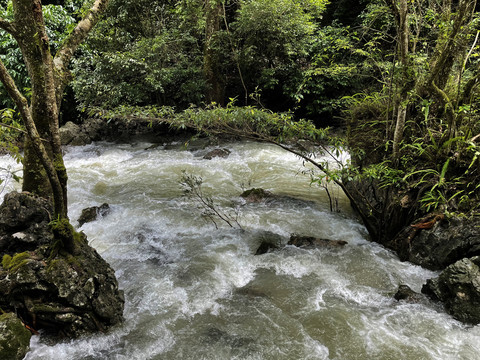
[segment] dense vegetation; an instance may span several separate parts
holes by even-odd
[[[400,0],[362,0],[354,3],[344,0],[125,0],[111,0],[104,16],[78,50],[71,66],[74,77],[64,96],[60,121],[80,121],[89,115],[160,118],[167,118],[177,126],[189,126],[208,133],[233,132],[278,143],[301,137],[323,144],[332,140],[323,129],[327,124],[347,128],[346,139],[334,141],[338,147],[347,147],[352,156],[352,166],[342,167],[340,173],[329,172],[328,178],[335,181],[374,178],[379,186],[410,194],[419,212],[443,211],[470,214],[478,211],[480,191],[478,182],[480,123],[478,115],[479,45],[478,7],[476,1]],[[86,10],[83,0],[43,2],[45,19],[53,55]],[[30,82],[15,41],[3,31],[0,54],[17,85],[29,97]],[[3,91],[0,95],[3,122],[17,128],[18,122],[9,109],[14,106]],[[12,10],[10,1],[3,1],[1,18],[9,18]],[[311,119],[318,129],[309,126],[302,118]],[[1,128],[4,134],[11,135],[12,128]],[[212,123],[213,119],[224,119],[221,123]]]

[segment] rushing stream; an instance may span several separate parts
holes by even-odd
[[[31,350],[25,359],[168,359],[219,359],[334,359],[339,360],[362,359],[480,359],[480,327],[465,326],[446,315],[438,305],[426,301],[414,304],[394,300],[393,295],[400,284],[406,284],[418,292],[427,278],[434,277],[436,273],[399,261],[393,253],[367,240],[366,230],[354,217],[344,196],[336,189],[330,190],[339,200],[340,212],[330,212],[326,193],[323,188],[311,185],[299,159],[273,146],[253,143],[235,143],[225,145],[232,151],[228,158],[202,159],[206,150],[186,151],[182,149],[147,148],[152,144],[119,145],[100,143],[87,146],[66,148],[65,160],[69,174],[69,218],[77,220],[83,208],[107,202],[113,210],[109,215],[81,227],[91,243],[115,270],[126,300],[124,324],[107,333],[51,346],[41,342],[38,336],[32,337]],[[203,217],[194,199],[184,196],[180,182],[183,171],[203,177],[203,190],[226,213],[238,207],[238,220],[245,230],[233,229],[218,221],[218,229]],[[303,249],[287,246],[281,250],[255,257],[260,231],[268,231],[281,235],[286,243],[291,233],[348,241],[344,248]],[[242,191],[254,187],[260,187],[282,196],[264,203],[246,203],[238,196]],[[1,157],[0,167],[13,163],[8,157]]]

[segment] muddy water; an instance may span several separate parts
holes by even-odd
[[[393,300],[392,296],[400,284],[406,284],[418,292],[427,278],[435,276],[433,272],[399,261],[394,254],[367,240],[366,230],[354,217],[346,199],[337,188],[329,189],[338,200],[340,212],[331,213],[324,188],[312,186],[298,158],[272,146],[253,143],[228,143],[231,154],[225,159],[203,160],[205,150],[194,152],[160,147],[146,150],[151,144],[120,145],[102,144],[68,148],[65,158],[70,177],[69,186],[70,217],[77,220],[82,208],[107,202],[113,208],[110,215],[82,227],[90,242],[114,268],[126,298],[125,323],[108,333],[52,346],[42,343],[39,337],[33,337],[27,359],[329,359],[343,360],[356,359],[478,359],[480,351],[480,327],[470,327],[460,324],[430,302],[410,304]],[[183,171],[202,177],[204,194],[211,197],[220,211],[236,213],[243,230],[231,228],[218,221],[218,229],[202,217],[202,212],[194,200],[185,196],[179,183]],[[259,256],[253,255],[258,247],[258,235],[266,230],[280,235],[284,245],[291,233],[348,241],[344,248],[308,250],[285,246],[282,250]],[[245,203],[238,197],[242,190],[258,186],[280,196],[274,200],[258,204]],[[12,161],[3,157],[0,164],[5,167]]]

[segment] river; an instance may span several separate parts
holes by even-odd
[[[333,360],[374,359],[478,359],[480,352],[480,327],[463,325],[446,314],[439,305],[426,300],[418,303],[397,302],[392,297],[401,283],[419,292],[425,280],[438,274],[401,261],[392,252],[368,240],[367,232],[352,213],[347,200],[337,188],[329,188],[338,201],[339,212],[330,212],[325,188],[311,185],[300,160],[293,155],[271,145],[246,142],[225,144],[232,154],[227,158],[202,159],[207,150],[187,151],[180,146],[152,148],[150,143],[123,144],[98,143],[81,147],[66,147],[65,160],[69,175],[69,213],[72,220],[77,219],[83,208],[107,202],[112,210],[109,215],[80,227],[88,236],[90,243],[114,268],[125,297],[125,322],[109,332],[51,346],[42,342],[37,335],[32,338],[27,360],[50,359],[166,359],[218,360],[235,359],[329,359]],[[243,231],[218,222],[218,229],[203,217],[195,199],[184,196],[180,181],[183,171],[203,178],[203,194],[211,196],[219,210],[227,213],[236,210]],[[291,233],[348,241],[343,248],[303,249],[287,246],[280,250],[257,256],[258,236],[263,231],[270,231],[281,236],[285,245]],[[246,203],[238,196],[242,191],[253,187],[262,188],[280,196],[273,200],[260,203]],[[0,158],[0,167],[17,166],[6,156]]]

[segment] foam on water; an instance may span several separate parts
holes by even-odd
[[[125,292],[125,323],[109,332],[52,346],[43,343],[35,335],[27,359],[238,359],[476,359],[480,350],[480,328],[462,325],[444,313],[440,307],[426,300],[418,304],[399,303],[391,298],[400,284],[407,284],[418,292],[425,280],[438,274],[407,263],[402,263],[390,251],[368,241],[365,228],[353,217],[346,198],[339,194],[340,213],[330,213],[325,189],[310,185],[310,175],[305,174],[298,158],[273,146],[253,143],[236,143],[225,145],[232,151],[228,158],[201,159],[206,150],[191,152],[180,148],[167,150],[162,147],[147,149],[152,144],[119,145],[99,143],[81,147],[69,147],[65,156],[69,177],[69,214],[74,223],[83,208],[108,202],[112,210],[108,216],[82,226],[90,242],[116,271],[120,286]],[[210,196],[221,211],[232,212],[235,206],[243,230],[230,228],[219,222],[219,229],[203,219],[196,202],[184,196],[179,182],[183,171],[203,177],[203,192]],[[267,231],[279,234],[285,246],[291,233],[348,241],[347,246],[331,249],[299,249],[291,246],[260,256],[253,255],[259,244],[255,234]],[[281,196],[263,203],[247,203],[238,196],[242,191],[254,187],[260,187]],[[0,167],[14,163],[7,157],[1,157]],[[331,193],[340,194],[338,189],[330,188]]]

